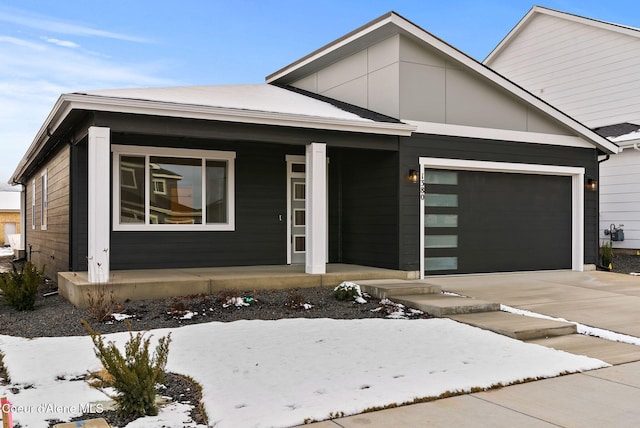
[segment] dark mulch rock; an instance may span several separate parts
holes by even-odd
[[[636,255],[626,254],[617,255],[614,251],[614,255],[612,263],[613,271],[620,273],[629,273],[633,272],[640,273],[640,256]]]

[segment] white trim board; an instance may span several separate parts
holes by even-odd
[[[441,158],[419,157],[421,175],[424,175],[424,168],[507,173],[520,174],[532,174],[562,176],[570,176],[572,180],[572,271],[584,271],[584,182],[585,168],[556,165],[546,165],[466,160]],[[420,200],[420,278],[424,279],[424,199]]]
[[[114,231],[235,231],[235,161],[236,153],[232,151],[222,151],[155,147],[118,145],[112,144],[111,149],[113,156],[112,168],[113,184],[113,204],[112,208],[113,222],[112,227]],[[145,204],[145,223],[119,223],[120,216],[120,155],[130,155],[145,157],[145,177],[149,177],[149,157],[154,156],[163,156],[202,159],[202,179],[204,183],[205,171],[204,165],[207,160],[219,160],[227,162],[227,223],[204,223],[204,210],[203,213],[203,224],[152,224],[150,211],[146,208],[150,207],[150,195],[151,185],[150,180],[146,179],[144,192]],[[203,185],[202,192],[203,209],[206,207],[206,190]]]
[[[407,120],[403,122],[416,126],[416,133],[440,135],[493,140],[507,141],[550,145],[583,148],[591,148],[594,146],[582,138],[575,136],[571,136],[543,133],[488,128],[469,126]]]

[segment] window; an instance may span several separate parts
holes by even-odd
[[[35,179],[33,180],[32,181],[32,194],[31,209],[32,229],[36,229],[36,183]]]
[[[114,197],[114,217],[120,220],[114,223],[114,230],[234,230],[234,152],[210,151],[114,145],[112,149],[114,153],[114,175],[120,181],[113,186],[119,192]]]
[[[48,212],[48,190],[47,171],[45,170],[41,175],[41,225],[40,230],[47,230]]]

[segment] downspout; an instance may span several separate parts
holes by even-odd
[[[596,255],[597,255],[596,270],[609,271],[609,268],[601,265],[600,252],[600,246],[599,242],[600,240],[599,236],[600,230],[599,232],[600,224],[600,193],[598,189],[596,197],[597,199],[596,203],[598,208],[596,222],[596,228],[598,231],[598,241]],[[604,159],[598,160],[598,182],[600,178],[599,176],[600,170],[600,164],[609,160],[610,158],[610,154],[606,154]]]

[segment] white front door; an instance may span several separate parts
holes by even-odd
[[[298,264],[305,263],[306,243],[306,211],[305,207],[306,195],[306,186],[304,178],[291,178],[291,216],[290,220],[291,234],[291,263]]]

